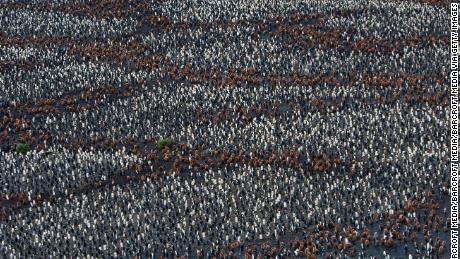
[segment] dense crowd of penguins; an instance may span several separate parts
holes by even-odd
[[[448,237],[449,142],[448,137],[448,9],[443,1],[308,1],[233,0],[229,1],[160,1],[114,0],[92,1],[41,0],[23,1],[0,0],[0,258],[38,257],[77,257],[206,258],[219,257],[242,258],[266,257],[287,258],[447,258],[449,252]],[[31,149],[23,155],[15,149],[22,142]],[[166,147],[156,146],[162,138],[172,140]]]

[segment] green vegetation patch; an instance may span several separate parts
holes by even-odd
[[[29,145],[25,143],[21,143],[16,146],[16,152],[20,154],[26,154],[30,149]]]
[[[167,138],[163,139],[162,139],[157,142],[157,147],[160,149],[165,149],[163,148],[168,147],[172,144],[172,140],[171,140]]]

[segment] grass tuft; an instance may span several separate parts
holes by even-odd
[[[164,139],[162,139],[157,142],[157,147],[162,150],[163,149],[166,147],[169,147],[172,143],[172,141],[170,139],[166,138]]]
[[[20,154],[26,154],[29,150],[30,148],[28,144],[24,143],[21,143],[16,146],[16,152]]]

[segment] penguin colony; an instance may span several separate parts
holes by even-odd
[[[0,258],[42,257],[51,258],[101,257],[134,258],[446,258],[450,255],[448,201],[449,180],[448,65],[449,60],[448,3],[434,0],[386,1],[349,0],[329,1],[214,0],[210,1],[70,0],[0,1]],[[23,155],[15,151],[21,142],[31,149]],[[159,149],[156,143],[167,138],[173,142]]]

